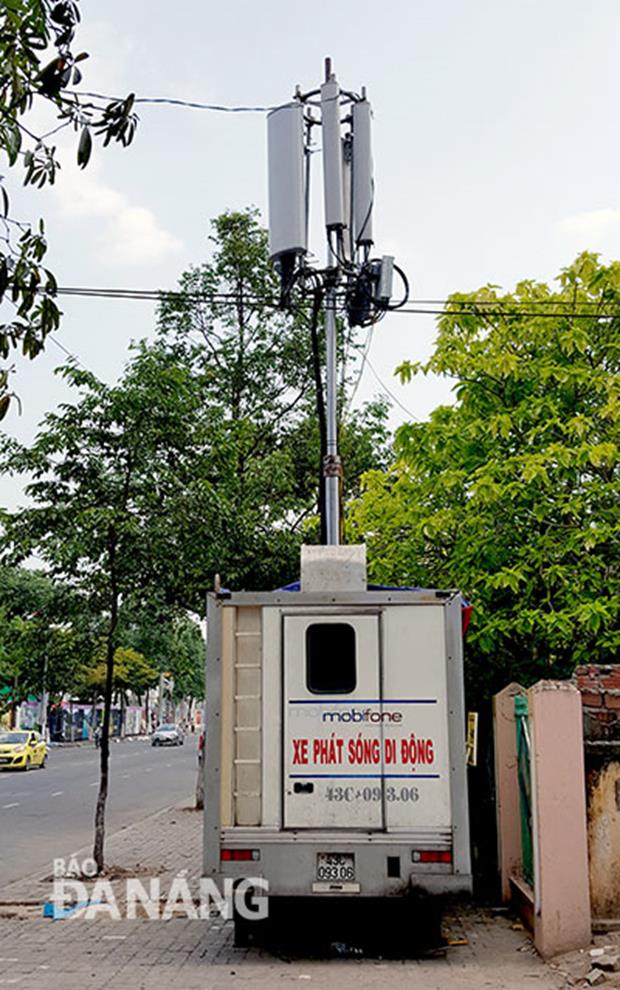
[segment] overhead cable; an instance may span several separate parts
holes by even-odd
[[[570,303],[562,301],[541,301],[539,310],[535,301],[528,302],[528,309],[520,309],[513,303],[503,309],[500,301],[476,302],[453,302],[447,300],[412,300],[418,305],[410,305],[389,311],[396,314],[442,316],[459,315],[483,315],[492,317],[541,318],[555,319],[559,317],[606,320],[620,316],[620,308],[601,310],[598,303],[580,304],[580,308],[549,311],[544,308],[550,306],[568,307]],[[224,305],[236,305],[240,298],[237,292],[220,293],[204,292],[180,289],[129,289],[113,287],[91,287],[59,286],[56,291],[57,295],[99,298],[141,300],[160,302],[169,299],[209,302]],[[243,299],[246,304],[264,308],[279,309],[279,301],[244,295]],[[597,306],[596,310],[582,309],[583,305]]]
[[[135,97],[133,104],[151,104],[168,105],[224,113],[266,113],[279,108],[282,105],[248,106],[236,106],[216,104],[210,104],[194,101],[189,101],[175,98],[157,97]],[[100,93],[72,90],[71,95],[115,102],[122,102],[123,98]]]

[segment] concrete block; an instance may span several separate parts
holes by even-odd
[[[331,546],[322,546],[304,545],[301,549],[301,592],[346,592],[367,591],[366,547],[363,543],[359,545]]]

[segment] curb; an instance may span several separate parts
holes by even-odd
[[[47,744],[50,749],[75,748],[96,748],[92,740],[80,740],[72,742],[70,741],[64,742],[60,742],[54,741]],[[148,742],[151,736],[145,735],[138,736],[112,737],[109,743],[144,742]]]

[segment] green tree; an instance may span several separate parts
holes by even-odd
[[[68,365],[62,372],[80,397],[48,415],[29,449],[7,438],[0,447],[0,467],[9,472],[28,475],[28,507],[4,517],[4,559],[13,564],[35,551],[57,577],[70,580],[96,617],[104,616],[106,657],[100,788],[97,802],[94,859],[102,870],[109,759],[108,740],[116,648],[127,645],[155,660],[151,647],[122,639],[122,608],[150,609],[154,630],[173,622],[167,633],[172,660],[156,667],[174,672],[178,690],[202,694],[202,643],[199,631],[188,624],[187,613],[202,614],[205,594],[217,570],[233,586],[272,587],[296,574],[305,518],[315,510],[319,456],[313,424],[312,343],[305,313],[290,316],[272,311],[274,276],[267,257],[266,236],[252,213],[226,214],[215,222],[217,241],[213,262],[182,279],[183,293],[163,300],[159,342],[137,348],[119,384],[109,388],[87,372]],[[352,492],[360,472],[378,464],[385,437],[385,407],[377,405],[350,418],[343,430],[343,446],[350,449]],[[313,464],[313,473],[298,465]]]
[[[113,690],[119,693],[125,693],[131,691],[139,697],[149,688],[153,687],[157,682],[159,676],[158,671],[144,655],[131,648],[117,647],[114,654],[113,675]],[[105,691],[107,672],[106,656],[101,656],[96,658],[95,664],[84,671],[84,680],[87,687],[101,693]]]
[[[200,445],[195,435],[200,419],[200,398],[184,370],[174,366],[152,351],[139,353],[120,385],[107,388],[91,374],[68,366],[63,373],[79,394],[79,400],[47,415],[30,449],[6,438],[2,446],[2,467],[9,472],[31,476],[25,490],[31,504],[14,514],[4,516],[4,557],[14,563],[35,551],[56,576],[70,578],[96,615],[105,615],[106,676],[102,733],[100,787],[96,806],[94,857],[100,871],[104,865],[105,812],[109,774],[109,732],[120,603],[124,597],[147,595],[167,565],[174,574],[177,561],[153,531],[157,515],[178,508],[179,473],[184,473]],[[165,553],[168,564],[157,560],[157,553]]]
[[[461,588],[475,606],[467,651],[469,689],[483,697],[515,677],[527,683],[541,676],[565,677],[578,662],[616,662],[620,643],[620,480],[618,469],[620,406],[620,263],[602,264],[595,255],[583,254],[559,276],[557,289],[526,280],[510,295],[489,287],[470,294],[454,294],[441,320],[434,354],[424,368],[406,363],[399,370],[404,381],[419,373],[435,373],[455,379],[456,403],[435,409],[428,422],[403,425],[396,434],[395,461],[387,471],[367,474],[364,494],[353,509],[351,522],[358,536],[368,541],[372,578],[384,582]]]
[[[225,213],[213,220],[213,256],[209,262],[191,269],[180,278],[180,292],[164,298],[159,312],[159,339],[172,358],[199,382],[205,407],[210,413],[211,444],[204,452],[204,476],[212,483],[212,498],[202,506],[202,520],[191,519],[185,531],[168,540],[178,548],[185,565],[184,584],[193,596],[183,604],[197,612],[201,612],[205,587],[211,586],[216,571],[230,587],[273,588],[297,575],[299,546],[305,534],[316,537],[316,527],[307,528],[307,520],[317,513],[320,442],[317,421],[313,345],[308,308],[299,307],[291,314],[274,310],[280,286],[268,256],[266,231],[260,226],[255,211]],[[387,408],[379,402],[342,419],[340,431],[345,463],[345,496],[355,491],[361,473],[382,463]],[[342,324],[339,342],[343,380],[341,407],[345,404],[359,354]],[[206,534],[202,541],[196,539],[196,531]]]
[[[0,567],[0,654],[2,661],[0,668],[0,689],[4,689],[5,706],[8,701],[14,707],[30,695],[42,695],[45,691],[52,696],[59,696],[79,682],[79,672],[84,653],[91,650],[84,632],[81,613],[81,603],[71,589],[54,581],[45,573],[24,568]]]
[[[174,694],[176,698],[191,697],[201,699],[204,693],[205,643],[196,622],[177,608],[164,608],[154,597],[145,605],[136,605],[130,601],[124,602],[121,610],[119,626],[119,641],[125,646],[143,653],[156,668],[158,672],[170,672],[174,679]]]
[[[172,649],[171,660],[168,667],[174,678],[174,697],[180,699],[188,696],[198,700],[204,698],[205,688],[205,667],[206,651],[205,642],[198,627],[194,621],[184,616],[179,616],[174,621],[172,631]]]
[[[4,152],[9,168],[23,163],[25,184],[41,188],[46,182],[53,183],[59,165],[56,146],[50,140],[61,128],[70,127],[80,132],[77,151],[78,166],[84,168],[90,158],[93,134],[102,138],[104,146],[114,141],[127,145],[132,139],[138,121],[133,109],[133,94],[122,101],[84,100],[72,88],[81,82],[80,64],[89,56],[86,52],[74,53],[72,48],[80,16],[77,0],[4,0],[0,7],[0,151]],[[43,220],[34,226],[11,215],[9,198],[4,178],[0,176],[0,223],[3,229],[0,248],[0,303],[4,298],[15,307],[13,320],[0,324],[0,360],[6,360],[14,348],[20,347],[24,355],[34,358],[44,346],[46,336],[58,327],[61,315],[55,301],[56,281],[52,273],[42,265],[47,249]],[[46,134],[32,132],[28,115],[35,103],[48,105],[54,124]],[[6,414],[10,401],[9,368],[0,368],[0,419]],[[56,49],[50,61],[43,66],[40,59],[49,57],[49,47]]]

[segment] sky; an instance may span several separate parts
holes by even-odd
[[[121,96],[165,97],[230,105],[273,105],[288,100],[297,84],[307,90],[321,83],[327,55],[344,89],[366,88],[374,109],[375,253],[393,255],[409,277],[414,298],[438,298],[493,282],[508,289],[525,277],[549,282],[584,249],[599,251],[607,259],[620,257],[620,137],[618,124],[620,4],[615,0],[385,0],[380,4],[366,0],[318,0],[307,8],[281,0],[161,3],[157,0],[81,0],[82,21],[74,49],[89,51],[81,89]],[[57,137],[63,168],[53,189],[23,190],[17,169],[6,174],[15,216],[45,219],[50,245],[47,261],[62,285],[151,289],[173,288],[182,270],[209,257],[209,219],[225,210],[254,205],[266,216],[266,126],[264,114],[229,114],[143,104],[137,135],[129,149],[96,146],[86,171],[75,167],[76,137],[67,130]],[[63,326],[35,362],[16,359],[11,385],[20,397],[1,427],[27,443],[44,415],[71,395],[53,370],[66,359],[62,346],[105,381],[114,382],[128,358],[131,342],[153,334],[156,313],[151,302],[62,298]],[[391,315],[378,325],[355,401],[359,403],[388,388],[396,398],[391,423],[427,416],[436,405],[451,400],[451,382],[433,377],[400,386],[393,371],[402,360],[428,359],[436,331],[431,316]],[[18,481],[0,478],[0,504],[13,507],[22,500]],[[36,110],[34,122],[49,130],[55,120]],[[315,181],[311,196],[318,202],[323,192]]]

